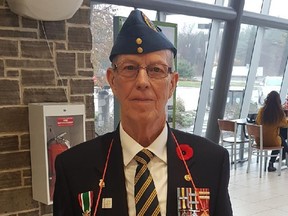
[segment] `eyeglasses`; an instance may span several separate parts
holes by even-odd
[[[169,73],[172,73],[172,68],[166,65],[162,64],[152,64],[145,67],[136,64],[130,63],[121,63],[119,64],[114,64],[113,69],[117,71],[120,76],[131,79],[135,79],[137,76],[141,68],[146,70],[148,77],[154,79],[159,79],[167,77]]]

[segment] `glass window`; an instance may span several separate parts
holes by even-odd
[[[261,12],[262,4],[263,0],[247,0],[245,2],[244,9],[245,11],[256,12],[254,13],[259,13]],[[224,5],[224,6],[228,6],[229,2],[229,0],[225,0]]]
[[[262,106],[266,97],[268,93],[274,90],[279,92],[281,87],[282,81],[283,76],[287,59],[288,47],[287,49],[288,35],[287,31],[283,31],[275,29],[266,29],[264,35],[261,52],[259,66],[263,68],[263,76],[259,80],[259,86],[254,86],[258,88],[258,94],[259,100],[258,102],[259,106]]]
[[[167,15],[166,20],[168,22],[176,23],[178,27],[177,47],[178,51],[177,58],[177,70],[179,74],[179,80],[176,91],[176,109],[175,128],[189,132],[193,131],[194,124],[198,103],[205,59],[206,55],[209,32],[211,23],[210,19],[199,18],[195,17],[180,15]]]
[[[215,2],[215,0],[191,0],[194,1],[204,3],[210,4],[214,4]]]
[[[251,1],[247,0],[249,1],[245,1],[244,10],[247,11],[258,13],[260,13],[262,8],[262,4],[263,0],[255,0]]]
[[[176,115],[175,119],[176,124],[176,128],[189,132],[193,132],[196,113],[198,109],[198,102],[205,64],[211,25],[211,19],[180,15],[170,14],[166,16],[166,22],[175,23],[178,25],[177,45],[178,52],[177,59],[177,69],[180,75],[180,79],[176,91]],[[94,70],[94,74],[95,92],[94,96],[95,106],[95,126],[97,135],[113,130],[114,126],[114,99],[111,91],[106,81],[106,69],[110,66],[109,55],[113,42],[113,16],[122,16],[127,17],[134,8],[130,7],[94,3],[91,13],[91,26],[93,41],[92,59]],[[262,104],[267,91],[274,90],[280,90],[288,52],[287,40],[287,32],[274,29],[266,29],[262,44],[260,61],[258,66],[250,104],[250,110],[257,110]],[[225,113],[225,118],[238,118],[240,113],[247,76],[250,69],[251,57],[253,50],[256,34],[256,27],[242,24],[236,51],[231,80],[229,88]],[[272,0],[269,15],[285,18],[283,2],[279,0]],[[211,85],[209,91],[211,96],[214,83],[213,79],[217,70],[218,58],[222,36],[222,29],[220,26],[219,35],[219,43],[215,44],[216,48],[213,65]],[[262,5],[262,0],[245,1],[244,10],[253,12],[260,13]],[[151,20],[155,20],[156,16],[156,11],[142,9]],[[199,0],[199,2],[214,4],[215,0]],[[207,107],[202,109],[206,109],[208,118],[210,97],[209,96]],[[205,114],[203,130],[205,133],[205,124],[207,119]],[[228,6],[228,0],[225,0],[224,6]],[[280,4],[282,8],[275,7]],[[172,116],[168,116],[169,122]]]
[[[242,101],[246,84],[246,80],[248,75],[252,52],[256,35],[256,27],[250,25],[242,24],[240,30],[233,66],[231,79],[227,98],[225,112],[224,117],[228,119],[235,119],[239,118],[240,113],[242,104]],[[252,102],[253,103],[255,99],[256,104],[258,100],[257,91],[253,91]],[[260,67],[258,74],[262,75]]]
[[[95,118],[95,130],[96,136],[100,135],[112,130],[114,126],[113,123],[113,97],[109,85],[106,80],[106,69],[110,66],[109,57],[109,51],[111,50],[113,39],[113,17],[118,9],[110,5],[100,4],[93,4],[91,11],[91,21],[92,43],[92,48],[91,59],[93,66],[94,74],[93,78],[94,82],[94,96]]]
[[[287,11],[288,3],[287,1],[279,0],[271,0],[270,10],[269,11],[269,15],[287,19],[288,17]]]

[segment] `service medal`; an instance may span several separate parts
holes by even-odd
[[[208,188],[197,188],[195,192],[192,188],[181,187],[177,187],[177,200],[178,216],[209,216],[209,207],[210,193]]]
[[[91,209],[93,201],[93,191],[89,191],[87,192],[86,192],[78,194],[78,201],[81,207],[83,212],[82,215],[83,216],[90,216],[91,214]]]

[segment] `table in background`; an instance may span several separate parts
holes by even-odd
[[[248,138],[246,134],[246,130],[245,129],[247,122],[246,118],[242,118],[240,119],[233,119],[230,121],[235,121],[240,128],[241,128],[240,132],[240,136],[241,140],[245,141],[246,140],[248,144]],[[240,143],[239,154],[239,162],[243,162],[247,160],[245,159],[244,158],[244,147],[245,143]]]

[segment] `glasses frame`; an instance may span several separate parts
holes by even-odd
[[[120,70],[119,67],[120,66],[126,63],[124,62],[122,63],[114,63],[113,66],[113,70],[118,72],[119,75],[126,78],[134,79],[138,76],[140,69],[144,69],[146,71],[147,75],[150,79],[161,79],[166,78],[169,74],[173,73],[172,68],[167,65],[159,63],[151,64],[146,66],[146,67],[138,65],[137,68],[137,73],[134,74],[136,75],[131,76],[127,76],[122,74],[122,73],[120,72],[124,70]],[[156,65],[167,67],[167,73],[165,73],[165,75],[166,76],[156,77],[151,76],[149,68],[153,68],[153,66],[158,66]],[[132,66],[137,65],[132,63],[131,63]]]

